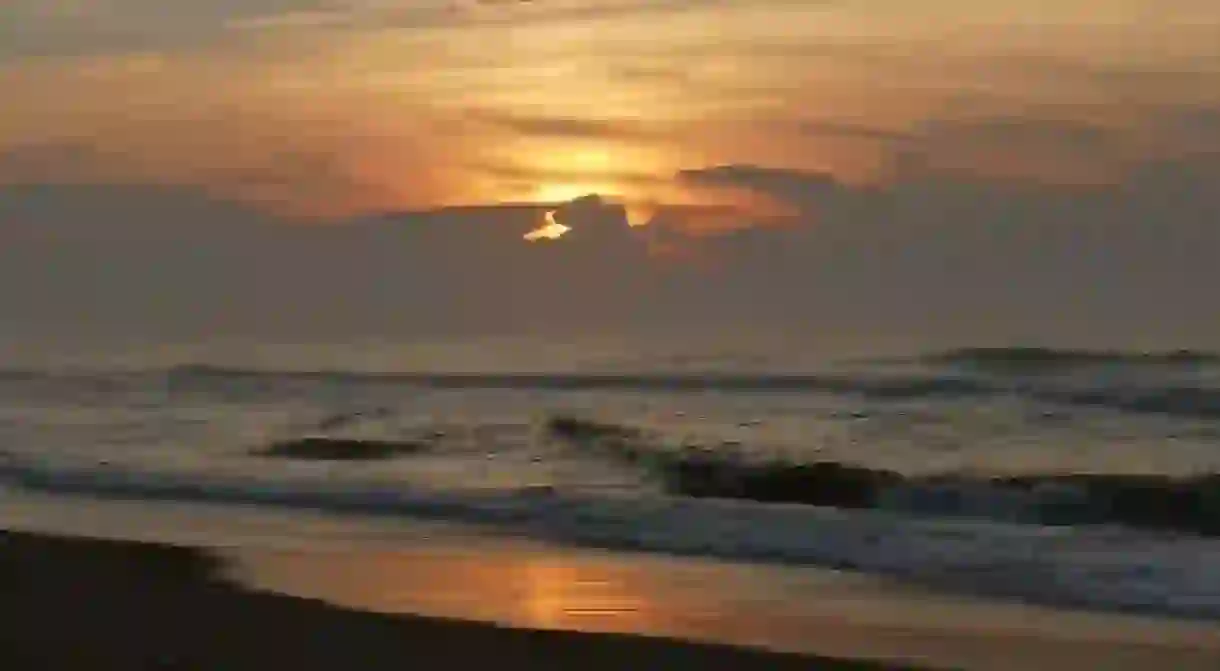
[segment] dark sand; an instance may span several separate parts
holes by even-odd
[[[0,531],[0,668],[5,671],[46,670],[136,671],[142,669],[242,670],[407,669],[419,666],[503,671],[561,669],[740,669],[781,670],[788,669],[894,669],[894,665],[844,661],[632,636],[517,630],[482,624],[409,616],[392,616],[345,610],[317,601],[247,591],[217,578],[218,561],[193,549],[137,543],[63,538]]]

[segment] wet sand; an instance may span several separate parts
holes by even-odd
[[[1220,670],[1220,625],[1210,622],[1062,609],[941,592],[871,575],[806,567],[772,567],[653,555],[596,551],[502,538],[471,538],[460,544],[435,541],[393,550],[274,550],[246,548],[219,551],[231,576],[262,590],[318,598],[341,606],[387,613],[413,613],[494,622],[513,627],[659,636],[843,658],[885,660],[972,671],[1077,671],[1082,668],[1133,671],[1162,667],[1183,671]]]
[[[898,668],[893,664],[874,664],[635,636],[518,629],[441,618],[361,612],[303,598],[254,592],[222,579],[221,560],[201,551],[168,545],[59,537],[17,532],[0,532],[0,668],[10,671],[39,669],[107,671],[153,669],[233,670],[402,669],[414,662],[457,669],[478,668],[505,670],[667,668],[733,669],[824,669],[830,670]]]
[[[310,631],[327,630],[325,622],[384,622],[413,631],[468,632],[476,643],[493,630],[491,645],[512,646],[508,641],[550,641],[549,635],[519,633],[547,629],[628,636],[557,638],[562,641],[616,641],[569,645],[631,647],[659,638],[802,653],[805,669],[813,655],[843,659],[915,660],[919,666],[976,671],[1077,671],[1081,669],[1207,671],[1220,670],[1220,623],[1042,607],[926,589],[877,576],[807,567],[781,567],[579,548],[479,532],[466,527],[395,519],[370,519],[244,507],[162,504],[7,495],[0,489],[0,516],[6,529],[21,531],[22,560],[0,566],[0,580],[10,586],[22,583],[24,606],[0,584],[0,615],[34,633],[29,640],[72,642],[92,627],[89,616],[135,641],[157,640],[142,629],[170,613],[178,628],[199,629],[205,640],[217,639],[216,620],[242,623],[254,632],[237,644],[292,648],[269,622],[294,621],[297,616],[275,614],[303,608]],[[169,584],[178,595],[167,606],[145,601],[132,607],[137,619],[111,621],[97,610],[136,596],[144,599],[159,565],[197,567]],[[396,661],[439,653],[428,633],[395,634],[404,641],[423,640],[387,652]],[[48,635],[57,611],[75,618],[65,639]],[[68,537],[135,541],[112,544],[48,539]],[[748,659],[732,652],[728,668],[750,668]],[[691,655],[710,648],[669,642]],[[473,653],[455,642],[455,660]],[[338,624],[339,629],[367,630],[368,624]],[[22,609],[43,619],[24,624]],[[241,586],[213,584],[218,574]],[[106,563],[121,548],[128,560]],[[204,549],[200,552],[167,548],[165,544]],[[216,611],[196,616],[199,606],[197,601]],[[527,658],[524,668],[549,668]],[[105,591],[105,581],[127,584]],[[0,669],[17,668],[0,657]],[[0,642],[22,638],[19,631]],[[467,622],[496,623],[497,628]]]

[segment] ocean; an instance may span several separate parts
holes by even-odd
[[[165,508],[194,504],[226,507],[236,517],[252,509],[453,524],[509,536],[577,546],[723,559],[766,565],[829,567],[877,574],[940,589],[1041,603],[1205,619],[1220,618],[1220,463],[1220,357],[1200,352],[1113,352],[994,347],[832,360],[794,373],[746,359],[690,358],[653,366],[631,365],[530,373],[239,366],[192,362],[127,367],[11,366],[0,372],[0,491],[11,500],[124,501]],[[400,446],[402,451],[367,459],[320,459],[267,450],[308,441],[335,446]]]

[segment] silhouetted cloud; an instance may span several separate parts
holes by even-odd
[[[959,173],[959,179],[1020,178],[1053,182],[1111,178],[1126,158],[1130,140],[1119,130],[1081,121],[1035,117],[989,117],[929,120],[907,131],[892,131],[835,122],[809,122],[812,132],[838,138],[865,139],[879,143],[884,158],[897,170],[919,173],[942,170]],[[681,171],[677,177],[682,182],[696,186],[744,189],[808,209],[834,196],[841,186],[832,174],[748,165],[728,165]]]
[[[626,225],[622,206],[591,195],[560,207],[557,216],[575,228],[572,235],[553,247],[527,244],[521,237],[541,221],[547,207],[520,205],[468,207],[384,214],[329,224],[295,225],[185,188],[62,186],[13,186],[0,190],[0,316],[13,333],[125,334],[136,330],[150,337],[176,337],[219,328],[231,333],[260,333],[275,337],[469,333],[498,327],[539,328],[629,314],[633,294],[620,289],[644,278],[623,277],[634,265],[644,269],[648,256],[643,240]]]
[[[547,211],[544,224],[530,233],[526,240],[533,240],[535,235],[541,234],[539,241],[560,240],[565,244],[571,244],[575,241],[595,241],[608,238],[614,240],[622,237],[630,227],[626,206],[619,203],[611,201],[598,194],[589,194],[558,205]]]
[[[94,170],[101,157],[92,146],[79,142],[56,142],[19,144],[6,147],[0,145],[0,184],[18,182],[41,182],[72,181],[80,178],[82,173]],[[70,171],[73,167],[78,172],[74,175]]]
[[[817,205],[840,189],[840,185],[833,175],[827,173],[766,167],[750,165],[723,165],[706,168],[681,170],[676,177],[678,181],[689,185],[716,188],[742,189],[773,198],[801,208],[809,208]]]
[[[668,221],[697,212],[661,207],[651,226],[628,228],[620,204],[594,194],[561,206],[557,214],[575,233],[551,245],[530,245],[521,237],[540,223],[546,207],[525,205],[474,207],[385,214],[325,225],[298,226],[187,190],[96,186],[8,187],[0,198],[0,318],[12,334],[111,333],[190,337],[225,332],[303,339],[521,332],[552,333],[655,328],[709,333],[738,324],[816,334],[869,337],[892,333],[913,341],[928,339],[1198,344],[1220,337],[1211,306],[1220,275],[1214,252],[1220,247],[1219,155],[1200,152],[1188,158],[1142,163],[1115,185],[1091,187],[1034,185],[999,178],[963,180],[950,173],[909,174],[895,183],[865,187],[840,184],[821,174],[753,166],[724,166],[686,172],[687,178],[758,189],[802,202],[817,202],[816,214],[780,227],[756,227],[692,239]]]
[[[669,229],[689,235],[715,234],[735,229],[774,223],[774,218],[758,211],[744,206],[720,204],[661,204],[654,207],[654,212],[647,222],[648,227]]]
[[[1160,134],[1165,142],[1171,145],[1173,149],[1190,153],[1201,151],[1215,151],[1220,145],[1220,107],[1196,106],[1183,106],[1168,110],[1159,117],[1156,129]]]
[[[936,119],[921,125],[909,139],[927,153],[946,153],[968,151],[997,152],[1020,152],[1033,150],[1102,159],[1109,158],[1120,143],[1120,134],[1114,130],[1090,123],[1067,119],[1010,116],[973,119]]]
[[[611,201],[598,194],[589,194],[560,205],[553,211],[557,222],[571,227],[575,230],[612,227],[627,228],[628,224],[626,208],[622,204]]]

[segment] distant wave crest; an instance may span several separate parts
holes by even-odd
[[[1072,408],[1094,408],[1128,413],[1155,414],[1192,419],[1220,419],[1220,355],[1190,350],[1159,352],[1124,352],[1021,347],[955,349],[903,359],[817,373],[787,374],[739,372],[507,373],[384,372],[349,370],[275,370],[192,363],[144,373],[160,377],[171,390],[260,390],[275,394],[279,385],[389,385],[452,390],[516,390],[693,393],[711,391],[747,393],[821,393],[878,401],[964,400],[1007,397]],[[0,371],[0,382],[19,383],[38,379],[37,371]],[[62,373],[47,373],[47,377],[63,377]]]
[[[959,365],[1013,372],[1057,371],[1088,366],[1165,365],[1183,366],[1220,364],[1220,354],[1185,349],[1158,352],[1118,351],[1048,348],[1043,347],[998,347],[994,348],[963,348],[929,354],[922,357],[926,363]]]
[[[170,384],[184,388],[220,383],[272,385],[278,380],[330,384],[375,384],[404,385],[438,389],[492,389],[513,390],[683,392],[724,391],[748,393],[820,393],[853,396],[872,401],[905,401],[983,398],[1009,396],[1047,404],[1199,419],[1220,419],[1220,388],[1193,380],[1106,378],[1086,376],[1064,382],[994,374],[992,366],[1012,366],[1012,373],[1063,371],[1092,364],[1133,362],[1138,366],[1156,362],[1177,366],[1210,361],[1210,354],[1172,353],[1161,355],[1118,355],[1030,350],[1006,350],[1002,352],[963,350],[937,356],[946,361],[967,361],[982,374],[954,370],[907,373],[871,372],[786,375],[718,373],[696,374],[607,374],[531,373],[513,374],[324,372],[320,371],[278,372],[193,365],[173,368],[167,373]]]

